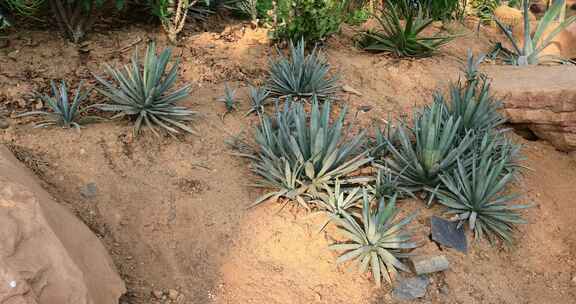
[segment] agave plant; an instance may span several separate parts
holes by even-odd
[[[57,87],[54,81],[51,81],[51,88],[52,96],[46,95],[40,96],[41,100],[50,108],[51,112],[43,111],[33,111],[24,113],[18,116],[21,117],[35,115],[45,116],[46,119],[37,123],[34,127],[44,127],[54,125],[60,126],[66,128],[74,127],[79,129],[82,123],[95,118],[91,116],[82,117],[81,115],[84,110],[80,108],[81,104],[85,101],[91,90],[82,91],[82,81],[79,85],[73,99],[70,99],[66,83],[63,79],[59,87]]]
[[[548,9],[539,22],[534,33],[532,35],[529,13],[529,0],[523,0],[523,44],[516,40],[511,32],[501,21],[494,17],[496,23],[508,40],[512,46],[512,50],[505,49],[503,53],[505,56],[504,61],[509,64],[522,66],[527,65],[535,65],[547,61],[562,62],[560,63],[569,62],[566,59],[548,55],[541,55],[542,51],[548,47],[556,36],[570,25],[576,20],[576,16],[571,16],[558,23],[557,25],[554,24],[560,15],[562,10],[566,5],[565,1],[555,1]]]
[[[479,69],[480,64],[482,64],[486,58],[486,55],[482,54],[479,54],[478,57],[475,57],[471,49],[467,49],[467,58],[466,62],[461,69],[465,77],[467,85],[479,79],[484,75]]]
[[[421,113],[414,113],[414,128],[409,132],[405,126],[401,126],[398,130],[399,147],[388,145],[392,156],[384,161],[395,175],[400,176],[403,184],[423,190],[431,191],[437,188],[440,184],[439,174],[454,167],[458,158],[465,153],[472,142],[472,137],[470,132],[461,138],[458,134],[461,118],[447,117],[444,104],[435,101],[431,106],[425,107]],[[415,143],[410,140],[410,132],[415,137]],[[434,197],[430,197],[429,205]]]
[[[247,116],[253,113],[262,114],[264,111],[264,107],[270,95],[270,91],[263,87],[257,87],[249,86],[249,97],[251,105],[250,109],[245,116]]]
[[[177,106],[176,102],[188,97],[190,85],[186,85],[170,92],[177,79],[178,73],[179,61],[173,64],[170,70],[166,73],[167,66],[171,56],[171,48],[165,48],[158,57],[156,53],[155,43],[150,43],[147,48],[146,55],[142,64],[140,61],[137,48],[134,53],[130,65],[125,65],[123,69],[115,69],[106,64],[106,69],[116,84],[111,83],[95,74],[95,78],[103,87],[96,89],[102,94],[110,99],[110,103],[94,105],[103,111],[120,112],[114,117],[127,116],[135,118],[134,134],[139,135],[142,125],[145,125],[157,135],[156,126],[172,134],[179,134],[179,130],[194,133],[192,129],[183,123],[191,120],[196,112],[182,106]]]
[[[236,110],[237,109],[236,104],[237,104],[236,97],[236,90],[229,87],[227,83],[225,85],[225,89],[224,96],[218,99],[218,101],[223,102],[226,108],[226,113],[229,113]]]
[[[400,57],[425,57],[433,55],[439,48],[453,40],[457,36],[444,36],[437,34],[433,36],[425,36],[421,33],[432,24],[434,20],[426,16],[423,12],[421,6],[414,6],[411,0],[403,0],[393,1],[387,0],[385,5],[386,9],[381,11],[380,16],[375,15],[376,20],[380,23],[382,30],[370,30],[366,31],[361,34],[360,45],[364,50],[375,52],[388,52]]]
[[[459,129],[459,133],[463,135],[470,131],[478,131],[482,132],[494,129],[507,121],[498,111],[502,106],[502,102],[491,95],[490,88],[490,84],[486,77],[482,76],[481,80],[466,84],[458,83],[450,85],[450,98],[448,102],[441,94],[436,94],[434,98],[436,102],[446,105],[447,112],[450,117],[458,118],[460,120]]]
[[[338,77],[329,75],[330,66],[324,56],[315,47],[307,56],[305,50],[305,43],[302,38],[296,46],[290,41],[290,58],[285,58],[277,48],[278,57],[270,62],[269,78],[267,88],[272,94],[283,97],[287,97],[306,98],[315,96],[319,99],[325,99],[335,94],[338,88]]]
[[[390,199],[390,198],[395,196],[399,198],[408,197],[415,197],[414,192],[416,189],[402,183],[401,175],[396,175],[386,166],[375,165],[380,169],[378,169],[376,178],[373,184],[368,186],[369,193],[377,200],[384,198]]]
[[[341,218],[345,212],[348,212],[348,209],[358,205],[359,200],[362,198],[360,191],[361,189],[357,187],[353,187],[350,189],[342,189],[340,180],[336,180],[334,184],[334,190],[330,187],[325,187],[326,193],[321,194],[318,200],[314,201],[318,206],[322,210],[328,213],[332,217],[336,217]]]
[[[302,104],[296,104],[290,101],[286,102],[282,111],[277,110],[274,119],[264,114],[261,123],[256,132],[256,141],[260,149],[255,157],[254,172],[263,178],[256,186],[266,188],[273,188],[272,192],[267,193],[256,201],[253,206],[257,205],[270,198],[278,198],[282,197],[297,201],[302,204],[312,199],[318,198],[321,192],[332,184],[338,178],[343,179],[371,161],[366,152],[360,152],[364,138],[363,133],[349,137],[343,129],[346,109],[342,110],[338,118],[332,124],[330,121],[331,103],[326,101],[320,109],[317,98],[313,98],[311,114],[306,113]]]
[[[514,171],[507,170],[507,160],[503,158],[496,162],[492,157],[481,157],[475,157],[470,169],[466,168],[462,161],[458,161],[458,166],[451,172],[440,176],[444,186],[450,191],[439,191],[437,195],[440,203],[448,207],[448,214],[453,214],[461,225],[467,222],[470,230],[474,232],[477,241],[486,235],[492,242],[494,236],[508,243],[512,243],[512,233],[516,224],[526,223],[516,211],[529,207],[528,205],[513,205],[509,203],[517,198],[515,194],[506,195],[502,194],[506,186],[514,178]]]
[[[521,152],[521,147],[523,146],[514,143],[504,135],[504,130],[494,130],[473,136],[473,142],[461,158],[461,161],[467,169],[470,172],[473,163],[478,162],[480,157],[483,161],[488,158],[492,158],[494,162],[498,162],[503,161],[505,164],[505,169],[504,173],[512,172],[522,167],[518,161],[522,159]]]
[[[384,128],[376,127],[375,130],[375,136],[369,144],[370,150],[371,148],[370,155],[373,156],[377,161],[382,159],[389,154],[389,150],[388,145],[391,143],[396,145],[397,137],[397,131],[396,127],[392,125],[391,120],[391,116],[389,115]]]
[[[406,230],[406,226],[413,220],[416,214],[411,215],[398,221],[395,221],[398,211],[396,207],[396,196],[388,200],[383,198],[379,200],[377,208],[372,210],[368,194],[364,189],[363,196],[363,209],[360,223],[352,216],[347,213],[343,213],[343,218],[333,219],[349,239],[347,243],[335,244],[328,247],[332,250],[345,251],[336,262],[341,263],[351,260],[360,260],[360,271],[364,274],[369,268],[376,284],[380,286],[382,277],[391,284],[399,270],[410,272],[409,268],[399,260],[410,255],[406,251],[418,247],[417,243],[412,240],[413,236]]]

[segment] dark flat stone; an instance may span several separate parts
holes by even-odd
[[[450,221],[434,216],[431,219],[431,224],[432,240],[444,246],[452,248],[464,253],[467,253],[467,240],[464,231],[463,227],[457,228],[458,224],[457,222]]]
[[[427,287],[430,282],[428,277],[424,276],[415,276],[417,277],[403,278],[399,278],[394,289],[393,288],[392,295],[393,297],[399,300],[412,300],[423,297],[425,296]]]

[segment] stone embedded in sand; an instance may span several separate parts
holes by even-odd
[[[494,10],[494,16],[505,25],[512,26],[518,25],[523,23],[523,12],[518,9],[510,7],[507,5],[501,5]],[[529,13],[529,17],[530,21],[536,21],[536,17],[531,13]]]
[[[406,278],[401,278],[397,281],[395,286],[392,292],[393,297],[399,300],[414,300],[425,296],[427,287],[430,282],[429,278],[425,276],[418,276],[414,277]]]
[[[548,141],[559,150],[566,151],[576,151],[576,85],[576,66],[565,66],[535,66],[525,67],[497,66],[487,67],[485,71],[493,81],[492,88],[494,96],[502,99],[504,104],[503,113],[512,124],[519,124],[530,129],[537,137]]]
[[[17,161],[5,147],[0,146],[0,304],[24,303],[31,304],[35,303],[44,304],[117,304],[119,298],[125,291],[124,284],[116,272],[109,256],[97,237],[80,221],[63,207],[52,200],[47,192],[41,188],[33,175]]]
[[[449,262],[447,258],[443,255],[437,255],[435,256],[416,256],[411,259],[415,273],[419,275],[428,274],[444,271],[449,269]]]

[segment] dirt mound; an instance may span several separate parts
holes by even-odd
[[[97,304],[117,303],[119,298],[125,291],[124,283],[117,274],[105,249],[93,233],[81,222],[61,206],[52,200],[47,192],[41,188],[32,175],[24,169],[5,147],[0,147],[0,283],[0,303],[22,303]]]

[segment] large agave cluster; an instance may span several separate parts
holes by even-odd
[[[263,115],[261,124],[256,131],[256,141],[258,145],[256,161],[254,163],[254,172],[263,178],[258,185],[265,188],[275,189],[256,201],[256,205],[272,197],[282,197],[297,201],[303,206],[308,207],[307,200],[317,198],[321,192],[338,178],[345,177],[372,161],[366,152],[360,152],[363,142],[363,133],[349,137],[344,127],[345,109],[341,111],[340,115],[332,122],[330,118],[332,106],[329,101],[320,106],[317,98],[313,98],[310,115],[305,111],[303,104],[289,101],[271,117],[267,115]]]

